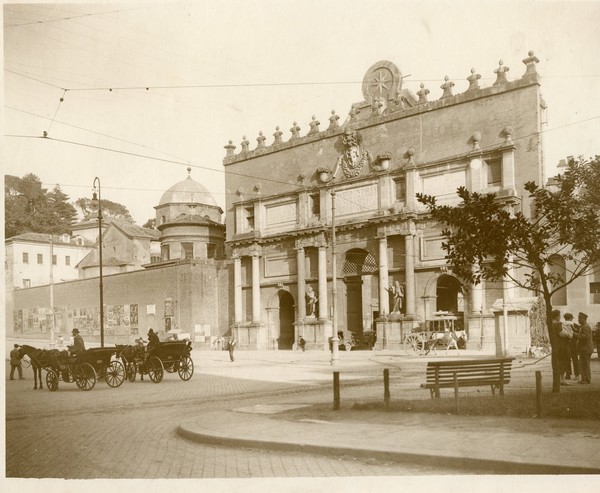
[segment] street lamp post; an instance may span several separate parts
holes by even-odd
[[[102,220],[101,197],[101,192],[100,181],[98,177],[95,177],[93,184],[93,192],[92,203],[95,207],[97,203],[99,234],[98,238],[99,252],[99,291],[100,313],[100,341],[101,347],[104,347],[104,325],[103,290],[103,271],[102,248]],[[96,183],[98,192],[96,194]]]
[[[331,191],[332,205],[332,240],[331,244],[332,248],[332,327],[333,330],[331,364],[333,365],[339,358],[339,338],[337,328],[337,311],[336,306],[337,286],[336,243],[335,214],[335,201],[336,191]]]

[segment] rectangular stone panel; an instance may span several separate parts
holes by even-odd
[[[265,224],[266,228],[272,230],[274,229],[279,230],[292,229],[297,223],[297,206],[296,202],[285,202],[287,203],[268,206],[265,207],[265,212],[266,220]]]
[[[377,211],[378,207],[378,198],[377,183],[370,185],[357,187],[350,189],[342,190],[336,193],[336,216],[339,216]]]
[[[265,258],[265,277],[271,277],[288,276],[296,273],[296,259],[293,257],[278,257],[274,258]]]

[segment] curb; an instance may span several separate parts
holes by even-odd
[[[506,460],[498,460],[473,457],[463,457],[444,454],[436,455],[405,451],[387,451],[375,449],[338,446],[328,446],[305,442],[301,443],[278,441],[272,439],[264,440],[252,438],[242,438],[195,431],[190,428],[197,427],[195,422],[190,423],[191,427],[183,423],[178,425],[177,433],[187,439],[201,443],[236,448],[254,448],[266,450],[287,451],[339,456],[347,455],[382,460],[459,469],[473,472],[501,474],[600,474],[600,468],[585,467],[531,462],[526,463]]]

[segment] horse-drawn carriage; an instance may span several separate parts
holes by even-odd
[[[436,313],[434,318],[426,321],[422,326],[412,329],[410,333],[406,334],[403,339],[403,347],[406,353],[413,355],[425,355],[432,351],[437,355],[437,348],[445,348],[446,352],[452,348],[456,350],[458,355],[459,349],[464,349],[467,338],[466,331],[461,329],[459,326],[457,317],[446,313]]]
[[[68,351],[50,350],[44,350],[24,345],[19,348],[19,356],[27,355],[34,369],[35,382],[37,387],[37,373],[39,373],[40,383],[42,389],[41,374],[42,369],[46,371],[46,386],[51,391],[57,391],[60,381],[67,383],[75,383],[79,389],[87,391],[93,389],[97,380],[104,379],[110,387],[119,387],[125,379],[125,369],[123,365],[117,358],[117,348],[92,348],[76,356],[71,356]]]
[[[148,351],[140,344],[120,347],[120,358],[123,360],[127,379],[131,382],[134,382],[137,374],[144,375],[148,375],[151,381],[155,383],[161,382],[164,375],[164,371],[171,373],[177,372],[182,380],[187,381],[191,379],[194,369],[193,362],[190,356],[191,350],[191,341],[171,341],[158,343],[156,347]]]

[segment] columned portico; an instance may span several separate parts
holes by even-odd
[[[260,298],[260,286],[259,263],[260,257],[258,253],[253,253],[252,256],[252,322],[256,324],[260,323],[260,313],[261,309]]]
[[[379,313],[381,317],[390,313],[388,288],[389,286],[388,263],[387,244],[387,236],[378,237],[379,243],[379,298]]]
[[[234,321],[237,325],[243,321],[242,308],[242,291],[241,268],[241,256],[235,256],[234,259]]]
[[[318,250],[318,318],[321,320],[328,320],[327,284],[327,271],[326,246],[319,246]]]
[[[297,258],[297,288],[298,292],[297,303],[298,319],[301,321],[306,318],[306,304],[305,295],[306,291],[305,276],[305,256],[303,247],[296,248]]]
[[[405,277],[406,287],[405,291],[406,297],[406,316],[411,317],[416,316],[416,307],[415,276],[414,267],[415,269],[414,248],[414,235],[410,234],[405,235]]]

